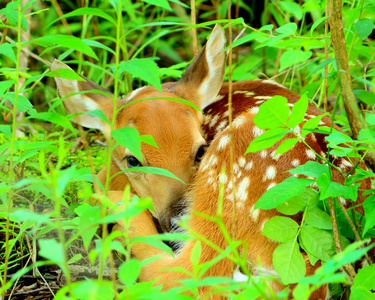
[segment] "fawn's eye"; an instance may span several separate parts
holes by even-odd
[[[202,145],[198,150],[195,158],[195,162],[200,162],[203,157],[203,155],[204,155],[206,151],[208,146],[206,145]]]
[[[132,156],[126,156],[125,159],[127,163],[128,168],[132,168],[137,167],[143,166],[142,165],[138,159],[136,157]]]

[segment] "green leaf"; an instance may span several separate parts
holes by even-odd
[[[79,81],[86,81],[86,79],[85,79],[72,70],[67,68],[60,68],[53,71],[51,71],[45,74],[45,76],[50,77],[54,77],[67,79]]]
[[[324,21],[329,17],[327,16],[323,17],[321,17],[321,18],[314,22],[311,28],[311,32],[312,32]]]
[[[321,63],[308,74],[306,78],[308,78],[312,75],[321,70],[334,61],[334,58],[330,58],[330,59],[325,60]],[[323,17],[326,18],[328,17]]]
[[[283,128],[274,128],[265,132],[251,142],[245,153],[245,155],[248,153],[255,152],[271,147],[280,140],[285,137],[286,134],[290,132],[290,131]]]
[[[173,11],[172,10],[167,0],[141,0],[144,2],[160,7],[165,9],[169,11]]]
[[[193,249],[192,249],[190,258],[194,269],[196,270],[198,265],[199,265],[200,260],[201,256],[202,249],[200,241],[198,239],[194,245]]]
[[[287,12],[292,16],[294,16],[297,20],[301,20],[303,13],[303,11],[301,7],[298,3],[287,1],[280,1],[279,4],[282,9]]]
[[[371,125],[375,125],[375,114],[366,112],[365,113],[366,122],[370,124]],[[1,82],[0,84],[1,86]]]
[[[103,112],[103,111],[99,109],[94,109],[96,110],[92,110],[84,112],[81,114],[86,114],[91,115],[100,119],[107,123],[109,126],[110,124],[110,122],[107,117]]]
[[[365,141],[369,143],[375,143],[375,131],[371,128],[365,128],[360,130],[358,136],[358,140]]]
[[[283,214],[288,215],[293,215],[301,211],[307,206],[316,206],[319,202],[319,192],[312,188],[306,188],[302,193],[289,199],[289,200],[284,203],[281,203],[278,207],[277,205],[277,210]]]
[[[307,225],[302,227],[300,235],[301,243],[303,246],[304,250],[310,253],[319,259],[323,261],[329,260],[330,256],[335,253],[335,246],[333,236],[330,232],[317,228]]]
[[[293,240],[283,243],[277,246],[273,253],[273,264],[276,271],[279,275],[285,285],[298,282],[301,278],[305,276],[306,272],[306,265],[303,257],[299,250],[298,242],[294,239]]]
[[[159,148],[154,139],[151,135],[142,135],[141,137],[140,135],[141,142],[148,144],[155,147],[155,148]]]
[[[367,199],[363,202],[363,206],[365,214],[365,224],[362,235],[363,236],[371,229],[375,226],[375,195],[370,195],[370,196],[366,198]]]
[[[305,217],[305,220],[308,225],[318,228],[322,229],[331,230],[332,228],[332,224],[330,216],[324,211],[315,206],[307,210]]]
[[[6,56],[10,59],[15,63],[16,63],[16,58],[13,49],[9,43],[6,42],[0,45],[0,54],[2,54]]]
[[[317,178],[321,176],[323,174],[327,174],[329,173],[329,169],[327,165],[320,164],[319,162],[313,161],[309,161],[304,164],[305,165],[300,165],[293,169],[292,169],[288,171],[292,174],[298,174],[307,176],[311,176]]]
[[[325,137],[325,139],[329,142],[328,147],[331,147],[339,144],[348,143],[352,142],[352,139],[347,135],[342,132],[336,131]]]
[[[143,161],[142,157],[141,148],[141,141],[140,136],[137,130],[133,127],[124,127],[119,129],[112,131],[112,135],[115,139],[118,144],[124,147],[125,147],[134,154],[137,159],[142,162]]]
[[[0,10],[0,15],[3,14],[6,16],[7,20],[11,26],[17,26],[18,24],[18,14],[19,16],[18,7],[19,4],[16,0],[15,2],[11,2],[6,5],[6,7]],[[28,24],[24,16],[22,14],[21,19],[21,28],[25,31],[27,31],[28,27]]]
[[[77,254],[73,256],[73,257],[69,259],[68,264],[73,264],[77,262],[83,258],[82,254],[80,253]]]
[[[121,282],[127,286],[134,284],[137,280],[139,276],[141,269],[141,264],[138,260],[134,259],[130,259],[122,263],[119,269],[118,270],[118,276]]]
[[[295,34],[297,30],[297,26],[296,23],[292,22],[290,23],[288,23],[276,29],[276,32],[283,34],[287,34],[291,35]]]
[[[55,240],[51,239],[40,239],[39,242],[39,255],[57,264],[65,272],[66,272],[64,264],[64,252],[63,245]]]
[[[265,33],[259,32],[253,32],[251,33],[246,35],[233,42],[232,47],[233,48],[246,43],[257,38],[262,37],[260,36],[265,36]],[[224,51],[227,51],[229,48],[229,46],[227,46]],[[272,25],[271,25],[272,27],[274,26]]]
[[[262,235],[279,242],[285,242],[296,237],[300,226],[297,222],[292,219],[288,217],[279,216],[275,216],[267,221],[264,225],[264,229],[263,230]]]
[[[279,154],[283,154],[288,151],[299,141],[298,138],[290,138],[285,140],[280,144],[275,153],[275,156]]]
[[[315,181],[308,179],[303,179],[292,177],[290,177],[285,180],[277,185],[266,191],[258,200],[255,206],[255,209],[271,209],[276,207],[280,204],[287,201],[294,196],[300,194],[306,187]]]
[[[79,227],[83,242],[86,250],[88,250],[90,244],[96,232],[99,227],[99,222],[101,219],[100,209],[99,206],[86,206],[86,210],[80,215],[80,220]],[[97,224],[98,225],[93,225],[93,224]]]
[[[74,36],[57,34],[55,35],[49,35],[41,37],[34,39],[31,40],[30,43],[39,45],[45,47],[50,47],[58,45],[59,46],[79,51],[89,56],[98,60],[98,58],[93,50],[88,46],[80,39]]]
[[[161,168],[152,167],[148,167],[142,166],[143,167],[138,167],[130,168],[123,171],[126,172],[140,172],[152,174],[161,175],[165,176],[170,177],[184,183],[181,179],[176,176],[169,171]]]
[[[326,199],[330,197],[341,197],[355,201],[356,201],[358,194],[358,188],[360,184],[359,184],[352,186],[344,186],[338,183],[331,180],[327,174],[322,174],[316,181],[318,187],[320,191],[320,198],[321,200]]]
[[[22,112],[27,112],[31,114],[36,113],[36,111],[30,101],[24,96],[20,94],[18,95],[17,104],[17,109]],[[9,100],[14,106],[15,100],[15,93],[13,92],[9,92],[4,95],[4,99]]]
[[[355,277],[353,281],[353,285],[351,288],[352,293],[350,299],[375,299],[374,290],[375,292],[375,265],[371,265],[363,268],[359,270],[357,276]]]
[[[6,93],[9,88],[14,84],[14,81],[12,80],[3,80],[5,81],[0,81],[0,94],[1,96]]]
[[[11,130],[11,126],[9,125],[0,125],[0,132],[1,132],[10,140],[12,135]]]
[[[361,19],[357,21],[354,25],[356,31],[359,37],[363,40],[367,38],[372,32],[374,28],[374,24],[372,19],[367,19],[367,18],[365,19]]]
[[[295,127],[302,122],[303,122],[307,109],[309,101],[305,93],[304,95],[302,95],[300,99],[293,105],[291,114],[290,114],[288,122],[288,126],[291,128]]]
[[[101,43],[97,41],[84,39],[82,41],[87,45],[91,47],[100,48],[98,49],[103,49],[113,54],[114,55],[116,55],[115,51]]]
[[[144,58],[140,59],[136,58],[129,61],[123,62],[119,64],[119,76],[125,71],[135,77],[139,78],[149,83],[154,86],[160,91],[162,91],[160,79],[159,74],[159,70],[157,64],[152,60],[148,58]]]
[[[364,90],[354,90],[354,92],[355,96],[359,98],[362,101],[368,105],[373,106],[375,105],[375,94],[372,92]]]
[[[84,8],[79,8],[71,12],[67,13],[60,17],[55,19],[49,24],[45,27],[47,28],[51,26],[53,24],[62,19],[64,19],[75,16],[89,15],[94,16],[100,17],[109,21],[114,25],[118,24],[117,23],[113,18],[102,10],[97,8],[86,7]]]
[[[310,133],[311,133],[311,129],[312,129],[316,128],[321,120],[324,116],[325,115],[319,115],[315,117],[310,119],[304,123],[304,124],[301,131],[301,136],[304,137]]]
[[[256,125],[261,129],[272,129],[278,127],[287,126],[287,122],[290,110],[287,104],[287,98],[280,96],[275,96],[265,102],[259,107],[259,111],[253,120]]]
[[[53,112],[44,112],[40,113],[35,113],[28,117],[30,119],[38,119],[50,122],[54,124],[59,125],[72,131],[73,132],[75,131],[74,127],[72,125],[68,120],[68,119],[61,115],[61,114]]]
[[[280,65],[279,72],[280,72],[288,68],[288,67],[296,65],[302,62],[306,62],[312,55],[312,51],[295,50],[291,49],[293,50],[288,50],[281,55],[280,60]]]

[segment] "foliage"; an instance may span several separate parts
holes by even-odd
[[[0,215],[1,235],[0,293],[3,298],[19,277],[33,269],[37,272],[45,265],[56,264],[63,270],[67,283],[56,295],[56,299],[97,299],[113,299],[152,298],[196,299],[199,286],[211,286],[213,292],[228,295],[233,299],[287,298],[286,293],[273,294],[266,276],[259,278],[240,283],[228,278],[202,278],[204,272],[214,261],[204,265],[199,263],[201,249],[198,242],[191,258],[195,269],[190,279],[183,282],[181,287],[164,292],[150,282],[136,283],[142,263],[130,258],[131,245],[127,231],[108,233],[107,225],[121,218],[128,224],[130,218],[151,207],[150,199],[130,198],[125,192],[123,211],[105,196],[107,187],[103,187],[104,195],[96,195],[102,206],[91,206],[81,200],[93,196],[92,184],[103,164],[109,166],[111,153],[103,147],[97,132],[77,129],[69,122],[74,116],[66,114],[56,93],[52,77],[74,78],[75,73],[61,70],[50,72],[49,67],[54,58],[64,61],[102,86],[114,91],[113,100],[143,84],[150,84],[159,88],[162,81],[179,79],[193,54],[190,29],[197,28],[199,44],[203,44],[211,26],[216,23],[228,25],[226,0],[204,12],[201,0],[197,2],[197,26],[190,25],[190,6],[178,0],[106,1],[81,1],[82,7],[70,1],[18,1],[0,3],[0,123]],[[231,1],[241,8],[241,14],[233,17],[234,34],[244,30],[244,34],[233,42],[234,58],[232,80],[254,79],[258,75],[273,78],[303,96],[291,111],[283,98],[277,96],[263,104],[255,120],[258,127],[267,130],[250,144],[247,153],[271,147],[289,133],[294,136],[281,143],[275,155],[284,153],[311,132],[326,133],[330,153],[339,157],[354,157],[361,160],[374,142],[375,119],[373,114],[375,77],[373,36],[375,3],[371,1],[344,1],[343,8],[346,44],[354,93],[363,109],[367,126],[356,140],[331,128],[320,126],[321,116],[308,120],[299,131],[298,126],[304,119],[308,101],[314,102],[328,112],[328,116],[346,132],[350,131],[339,88],[339,72],[325,27],[326,20],[325,1],[283,1],[264,1],[262,9],[245,1]],[[339,283],[352,284],[352,299],[372,296],[374,271],[373,265],[361,269],[352,283],[339,270],[361,259],[371,246],[364,246],[364,242],[350,243],[358,237],[365,240],[374,236],[375,215],[373,190],[365,191],[368,196],[363,204],[364,216],[351,210],[352,216],[347,220],[337,199],[342,196],[355,204],[359,180],[375,176],[371,171],[356,169],[355,174],[341,174],[347,178],[344,185],[330,181],[330,171],[335,165],[316,154],[322,161],[309,163],[290,170],[291,174],[305,175],[309,179],[292,177],[266,192],[257,203],[257,209],[276,209],[285,215],[304,214],[301,225],[286,217],[275,217],[265,224],[263,235],[280,242],[274,253],[274,266],[284,283],[298,283],[292,294],[297,299],[306,299],[310,293],[324,283]],[[133,146],[140,159],[140,142],[154,144],[153,139],[127,128],[112,132],[120,144]],[[98,279],[72,282],[68,265],[79,261],[83,264],[99,264]],[[336,254],[332,223],[327,202],[333,197],[343,252]],[[301,249],[306,252],[311,263],[321,260],[324,264],[313,277],[306,277]],[[228,253],[221,253],[242,267],[248,262],[236,252],[239,241],[231,241]],[[112,250],[122,254],[126,258],[118,270],[119,283],[116,279]],[[33,247],[29,244],[37,244],[40,258],[24,264],[25,257],[32,257]],[[114,127],[114,120],[108,120],[99,110],[91,113]],[[112,280],[102,278],[107,258]],[[167,249],[158,239],[150,238],[145,242]],[[100,225],[104,227],[101,238],[95,233]],[[166,170],[147,170],[170,176]],[[357,232],[353,232],[350,222],[355,223]],[[311,184],[319,187],[320,192],[312,189]],[[183,295],[183,291],[191,291],[191,296]],[[119,238],[125,241],[126,248],[119,242]],[[108,148],[114,147],[110,138]],[[342,293],[339,288],[335,298]]]

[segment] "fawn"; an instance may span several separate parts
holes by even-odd
[[[170,230],[170,221],[190,184],[205,151],[206,144],[201,127],[203,119],[203,114],[189,105],[175,101],[161,100],[160,97],[175,98],[183,98],[202,109],[214,101],[221,86],[224,74],[225,55],[222,51],[224,45],[218,44],[225,42],[219,38],[211,38],[208,44],[208,50],[196,58],[177,85],[163,84],[163,93],[152,87],[145,87],[135,90],[124,98],[117,100],[117,110],[133,101],[135,102],[121,109],[116,116],[115,130],[126,126],[135,127],[141,135],[151,135],[159,148],[143,143],[141,147],[143,164],[127,149],[121,146],[116,147],[112,154],[109,186],[110,194],[116,194],[116,191],[123,191],[127,185],[131,185],[131,192],[143,198],[151,197],[155,210],[155,217],[159,222],[162,230],[166,231]],[[61,98],[67,97],[63,103],[68,113],[72,114],[85,112],[98,109],[102,110],[108,120],[112,120],[114,108],[114,104],[109,92],[107,96],[96,93],[73,94],[78,92],[104,89],[81,75],[85,82],[55,77],[58,93]],[[110,134],[110,126],[98,117],[86,114],[82,114],[73,119],[80,125],[101,130],[108,140]],[[136,172],[121,173],[117,176],[111,177],[126,168],[148,166],[166,169],[181,179],[184,183],[171,178],[159,175]],[[103,186],[106,182],[107,170],[105,166],[97,175]],[[51,69],[70,68],[62,62],[55,60]],[[136,100],[157,97],[151,101],[143,101],[137,102]],[[216,86],[211,85],[216,81]]]
[[[254,80],[233,83],[232,88],[233,112],[233,144],[236,208],[236,226],[235,239],[248,242],[239,251],[251,262],[255,265],[260,262],[261,272],[255,267],[251,270],[254,275],[261,273],[274,274],[272,254],[278,243],[262,235],[263,226],[270,218],[281,214],[274,209],[270,210],[254,209],[255,204],[262,194],[291,175],[287,171],[305,163],[310,160],[318,160],[315,152],[326,158],[327,144],[323,134],[310,133],[304,138],[314,151],[299,142],[287,152],[281,155],[274,156],[277,147],[283,140],[267,150],[244,155],[250,142],[262,134],[262,130],[255,126],[253,119],[262,103],[273,96],[280,95],[288,98],[288,104],[291,108],[300,97],[283,86],[270,80]],[[210,88],[220,85],[221,89],[212,103],[206,106],[203,124],[204,138],[209,145],[199,167],[191,189],[185,198],[190,216],[188,227],[194,232],[222,249],[226,249],[228,245],[218,225],[201,215],[216,216],[218,209],[220,184],[224,182],[225,186],[222,207],[222,220],[229,233],[233,224],[233,188],[230,171],[230,130],[228,124],[228,110],[227,105],[229,88],[227,83],[217,82],[222,76],[213,77],[203,76],[200,69],[189,68],[184,75],[183,80],[187,77],[193,80],[199,76],[202,84]],[[161,250],[146,244],[135,244],[132,248],[132,253],[137,259],[143,260],[160,254],[161,258],[148,264],[141,270],[140,281],[156,280],[166,289],[178,285],[178,280],[189,278],[186,274],[173,270],[177,267],[192,271],[191,252],[197,240],[192,240],[181,246],[175,258]],[[198,61],[212,71],[211,65],[224,67],[224,56],[219,54],[224,51],[225,37],[221,27],[216,26],[206,44],[193,63],[193,67]],[[156,228],[148,211],[132,219],[130,233],[132,237],[158,234]],[[207,271],[204,276],[232,276],[235,266],[225,258],[220,260]],[[203,241],[200,262],[206,262],[218,256],[218,252]],[[328,157],[339,169],[348,172],[356,163],[344,158]],[[329,297],[328,287],[323,286],[312,294],[311,299],[324,299]],[[309,104],[304,122],[322,113],[314,106]],[[307,275],[312,275],[319,265],[312,266],[304,254]],[[344,179],[337,170],[332,169],[332,180],[343,183]],[[286,287],[279,283],[273,281],[271,285],[277,292]],[[371,180],[366,180],[361,183],[361,189],[370,189]],[[328,127],[333,123],[325,115],[320,121]],[[290,217],[301,224],[301,213]],[[181,96],[186,97],[190,91],[185,91]],[[221,170],[223,166],[227,167],[224,174]],[[202,288],[202,294],[210,292]],[[214,58],[210,53],[218,53]],[[167,86],[173,89],[174,83]],[[217,69],[221,75],[224,70]],[[334,124],[334,129],[340,129]]]

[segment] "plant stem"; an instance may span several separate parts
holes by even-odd
[[[353,135],[354,139],[357,139],[361,129],[365,128],[361,113],[356,101],[355,98],[351,81],[350,72],[348,64],[348,55],[346,49],[346,42],[343,29],[342,10],[342,0],[330,0],[329,21],[332,38],[331,38],[336,60],[338,74],[338,79],[341,85],[342,97],[345,109]],[[375,168],[375,153],[370,151],[369,151],[365,158],[367,163],[369,163],[374,170]],[[373,145],[367,145],[372,148],[375,149]]]

